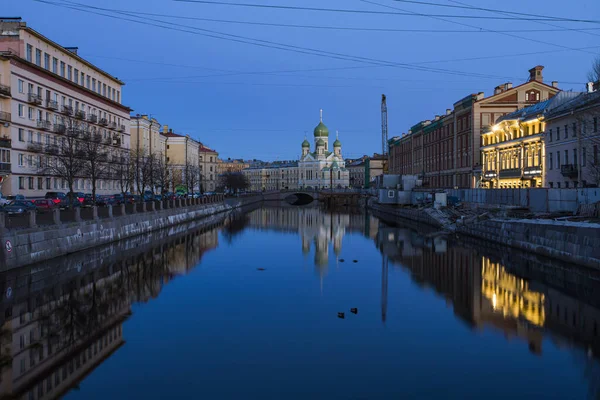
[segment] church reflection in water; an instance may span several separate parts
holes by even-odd
[[[77,386],[81,380],[126,343],[122,325],[130,316],[132,303],[152,301],[173,278],[187,273],[199,264],[204,254],[218,246],[220,238],[226,241],[250,228],[271,230],[298,235],[302,252],[307,255],[314,251],[314,265],[320,279],[326,278],[328,268],[341,254],[344,236],[349,233],[361,235],[369,239],[382,255],[380,295],[383,321],[394,304],[388,304],[388,275],[392,269],[404,270],[416,284],[433,289],[451,303],[455,316],[475,330],[489,329],[521,342],[534,354],[543,356],[545,339],[571,350],[574,360],[592,386],[591,393],[599,393],[600,367],[595,356],[600,354],[600,298],[600,274],[586,271],[515,251],[507,251],[434,234],[420,234],[412,229],[387,225],[374,216],[358,212],[325,212],[317,208],[260,208],[244,215],[225,216],[200,229],[182,229],[178,232],[168,231],[95,250],[82,255],[72,255],[58,262],[0,274],[0,289],[4,299],[0,304],[0,398],[43,399],[55,398]]]

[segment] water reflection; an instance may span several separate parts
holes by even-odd
[[[370,296],[380,298],[382,322],[400,317],[411,309],[392,314],[400,306],[395,302],[387,303],[392,292],[398,294],[397,281],[389,280],[396,272],[426,291],[431,290],[445,298],[455,316],[475,332],[501,332],[507,340],[516,339],[526,355],[528,351],[540,359],[551,345],[569,353],[573,364],[588,383],[590,395],[597,397],[600,392],[600,365],[596,357],[600,352],[599,328],[600,318],[600,274],[518,252],[428,232],[418,232],[412,227],[383,223],[380,219],[357,210],[325,211],[313,208],[268,207],[249,212],[223,215],[92,250],[84,254],[71,255],[60,260],[0,275],[0,290],[4,297],[0,305],[0,398],[43,399],[56,398],[72,389],[128,342],[123,333],[123,323],[132,318],[132,304],[152,302],[173,279],[186,275],[201,264],[205,255],[222,245],[234,252],[237,243],[255,231],[297,236],[298,250],[313,263],[319,280],[334,279],[338,271],[329,270],[340,263],[343,251],[355,236],[365,240],[381,255],[381,266],[361,265],[366,274],[376,275],[382,287]]]

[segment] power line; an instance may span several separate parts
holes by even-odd
[[[381,32],[440,33],[489,33],[480,29],[463,30],[453,29],[442,30],[430,29],[411,29],[389,28],[355,27],[330,26],[298,24],[290,24],[263,22],[220,19],[174,15],[156,13],[140,12],[135,12],[140,15],[155,16],[167,18],[221,23],[260,26],[295,28],[325,30],[329,30]],[[579,29],[559,27],[555,29],[518,29],[506,30],[502,32],[526,33],[531,32],[543,32],[580,31],[600,30],[600,28],[581,28]]]
[[[415,15],[419,15],[450,23],[468,27],[478,29],[485,30],[492,33],[498,33],[498,34],[519,39],[552,46],[571,50],[575,50],[571,47],[560,45],[555,43],[538,40],[517,35],[510,33],[498,31],[465,23],[450,20],[436,16],[432,15],[424,14],[413,12]],[[406,11],[402,9],[392,6],[368,0],[359,0],[362,2],[376,5],[382,7]],[[594,53],[582,50],[578,50],[586,53],[595,54],[597,53]]]
[[[270,48],[322,57],[363,63],[382,66],[396,67],[405,69],[454,75],[497,78],[498,80],[507,78],[477,73],[457,71],[438,68],[424,67],[408,63],[401,63],[351,55],[279,43],[267,40],[262,40],[205,29],[148,18],[144,18],[147,20],[158,22],[159,24],[142,21],[136,19],[126,18],[89,10],[87,8],[117,13],[131,17],[138,18],[135,12],[131,12],[92,6],[65,0],[65,3],[58,3],[45,0],[33,0],[33,1],[90,13],[127,21],[133,22],[144,25],[147,25],[204,36],[262,47]],[[193,32],[181,27],[194,30]]]
[[[304,11],[332,12],[341,13],[372,14],[387,15],[414,16],[427,16],[425,15],[416,15],[408,11],[398,12],[390,12],[367,10],[344,9],[330,8],[307,7],[274,5],[266,4],[242,3],[202,0],[173,0],[178,2],[227,6],[260,8],[271,9],[299,10]],[[598,24],[600,21],[596,20],[574,19],[553,17],[553,18],[543,17],[545,18],[503,17],[489,17],[481,16],[437,14],[427,14],[431,16],[453,18],[470,19],[505,20],[517,20],[532,21],[536,20],[553,21],[573,22],[584,23],[593,23]]]

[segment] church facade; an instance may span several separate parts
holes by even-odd
[[[321,109],[321,120],[314,130],[314,149],[312,152],[310,143],[306,138],[302,144],[302,154],[298,163],[299,180],[298,184],[299,188],[345,188],[349,187],[349,172],[345,166],[345,162],[342,155],[342,147],[340,141],[336,134],[336,139],[331,147],[329,141],[329,130],[323,123]]]

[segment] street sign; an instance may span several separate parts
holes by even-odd
[[[8,253],[12,252],[12,242],[11,244],[10,240],[7,240],[5,244],[5,247]]]

